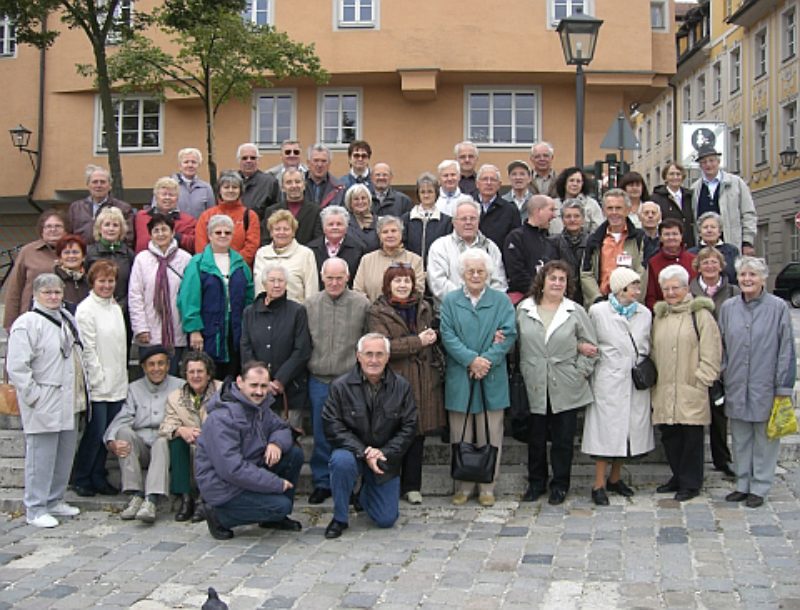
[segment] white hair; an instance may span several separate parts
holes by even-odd
[[[477,247],[467,249],[459,255],[459,264],[458,266],[459,276],[463,277],[467,261],[479,261],[483,263],[487,272],[487,284],[488,282],[488,278],[492,276],[494,272],[494,262],[489,254],[484,250]]]
[[[546,147],[547,151],[552,158],[554,155],[554,148],[549,142],[545,141],[540,141],[533,144],[531,148],[531,156],[533,155],[536,148],[541,147]]]
[[[476,178],[480,179],[481,175],[485,173],[493,172],[495,175],[498,181],[502,181],[501,173],[498,167],[492,164],[485,164],[481,165],[476,174]]]
[[[209,219],[207,227],[207,231],[209,238],[216,227],[221,225],[226,227],[232,230],[234,229],[234,223],[232,219],[228,216],[224,214],[215,214]]]
[[[268,276],[271,272],[276,271],[280,272],[283,276],[285,281],[288,281],[289,277],[289,273],[285,266],[277,263],[272,262],[266,264],[261,273],[259,278],[262,286],[266,284]]]
[[[734,267],[738,275],[742,270],[747,269],[751,270],[762,278],[762,280],[766,280],[768,276],[768,266],[764,258],[743,255],[737,259],[734,264]]]
[[[470,195],[462,194],[455,201],[453,207],[454,215],[454,219],[458,214],[458,209],[463,205],[470,205],[479,216],[481,212],[481,207]]]
[[[454,154],[457,158],[462,147],[469,146],[474,150],[476,158],[480,157],[479,156],[479,151],[477,146],[471,141],[466,140],[459,143],[454,146]]]
[[[324,229],[327,220],[329,217],[337,215],[342,217],[346,226],[349,222],[350,214],[347,209],[341,206],[333,205],[327,205],[320,213],[321,223]]]
[[[240,144],[237,150],[236,156],[238,160],[241,158],[243,149],[246,148],[254,148],[256,157],[261,157],[258,147],[255,143],[249,142],[245,142],[247,143]]]
[[[441,174],[441,172],[450,167],[455,167],[456,171],[460,174],[460,163],[456,160],[448,159],[440,162],[437,168],[437,173]]]
[[[185,156],[192,155],[197,156],[198,164],[202,164],[203,157],[201,151],[196,148],[188,147],[181,149],[178,153],[178,158],[179,162],[182,161]]]
[[[688,287],[689,283],[689,272],[683,267],[674,263],[662,269],[658,276],[659,286],[663,287],[663,284],[667,281],[674,279],[678,279],[681,286]]]
[[[379,339],[383,341],[387,354],[391,353],[390,352],[390,340],[384,335],[380,333],[375,332],[371,332],[366,334],[359,338],[357,345],[357,353],[363,353],[363,346],[366,341],[375,340]]]
[[[91,180],[92,175],[96,173],[103,173],[106,177],[110,184],[112,182],[112,178],[110,173],[108,170],[101,166],[91,164],[86,166],[85,172],[86,182],[87,186]]]
[[[346,274],[349,278],[349,266],[346,260],[338,257],[329,257],[323,261],[320,271],[320,275],[323,276],[327,268],[331,264],[338,262],[342,264],[344,268]]]

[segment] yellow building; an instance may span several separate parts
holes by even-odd
[[[706,0],[691,7],[679,21],[676,38],[677,70],[668,89],[650,104],[642,104],[635,122],[642,145],[633,166],[644,175],[650,187],[662,183],[659,172],[671,159],[680,158],[687,145],[681,138],[681,124],[688,121],[725,123],[728,144],[723,152],[724,170],[738,174],[751,187],[758,214],[757,254],[767,259],[773,277],[787,261],[800,260],[800,237],[793,218],[800,209],[800,161],[787,169],[781,165],[780,152],[789,149],[798,150],[798,89],[800,76],[797,21],[800,5],[797,0]],[[693,167],[687,184],[699,176],[699,170]]]
[[[386,161],[394,168],[396,186],[412,186],[418,174],[453,156],[453,144],[467,138],[478,142],[482,161],[504,166],[513,159],[528,158],[531,142],[548,139],[556,149],[555,167],[565,168],[574,161],[575,68],[566,65],[555,28],[559,19],[578,9],[603,20],[594,61],[587,67],[585,153],[587,164],[606,155],[598,146],[619,111],[635,100],[649,102],[664,88],[675,69],[672,0],[514,0],[489,4],[476,0],[396,1],[382,0],[253,0],[248,17],[287,32],[293,39],[315,44],[323,65],[333,77],[322,87],[305,80],[279,82],[271,89],[254,91],[250,101],[228,103],[219,113],[216,124],[219,169],[236,167],[235,150],[241,142],[257,141],[262,150],[262,169],[277,164],[280,140],[296,137],[304,147],[323,140],[335,150],[332,174],[341,175],[347,171],[346,144],[353,137],[371,142],[374,162]],[[84,167],[89,163],[108,165],[102,148],[100,107],[91,81],[76,74],[75,63],[92,63],[89,45],[82,32],[66,30],[55,18],[48,24],[62,33],[48,53],[13,43],[13,26],[5,22],[0,35],[0,81],[8,87],[0,111],[6,129],[21,123],[34,132],[31,145],[40,151],[42,166],[34,197],[41,202],[67,202],[84,194]],[[171,97],[163,103],[146,95],[127,95],[118,118],[126,198],[133,203],[144,203],[156,178],[176,171],[178,150],[189,145],[205,150],[202,111],[197,99]],[[30,163],[7,142],[0,171],[0,203],[22,202],[33,178]],[[157,0],[136,0],[132,10],[149,11]]]

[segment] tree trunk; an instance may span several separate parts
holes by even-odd
[[[123,199],[124,188],[116,124],[114,120],[111,84],[109,79],[105,45],[100,41],[92,41],[96,64],[96,77],[103,117],[103,124],[106,134],[106,143],[108,163],[112,181],[112,195],[118,199]]]
[[[204,101],[204,108],[206,116],[206,132],[208,156],[208,160],[210,183],[215,193],[217,192],[217,177],[218,179],[215,149],[214,126],[214,115],[211,76],[207,67],[204,76],[204,83],[206,95]]]

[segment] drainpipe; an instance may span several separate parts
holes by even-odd
[[[45,94],[45,78],[46,60],[47,52],[45,48],[40,49],[39,66],[39,87],[37,103],[38,104],[37,129],[37,146],[38,152],[34,169],[34,173],[27,196],[27,200],[30,205],[40,213],[44,210],[34,199],[34,194],[40,178],[44,152],[44,116]],[[46,33],[48,29],[47,22],[47,15],[42,19],[41,28],[42,35]]]

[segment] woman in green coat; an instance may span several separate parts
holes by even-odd
[[[491,507],[494,503],[494,484],[499,473],[503,434],[503,411],[510,405],[506,359],[506,355],[517,337],[513,307],[507,295],[487,286],[493,273],[493,262],[486,252],[477,248],[471,248],[462,253],[459,260],[464,286],[447,294],[442,302],[440,331],[447,356],[445,384],[445,407],[449,415],[452,442],[460,442],[465,419],[471,415],[472,422],[467,422],[467,431],[475,430],[475,442],[479,445],[486,444],[484,418],[488,419],[490,439],[499,449],[493,482],[479,485],[479,504]],[[465,504],[474,490],[474,482],[457,481],[452,504]],[[482,384],[486,404],[482,403],[478,382]],[[473,440],[468,432],[467,441]]]

